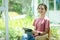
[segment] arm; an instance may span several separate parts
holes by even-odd
[[[50,28],[50,21],[48,20],[46,20],[45,25],[45,32],[40,32],[41,35],[47,34],[49,32]]]

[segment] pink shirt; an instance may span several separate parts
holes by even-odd
[[[48,18],[46,17],[44,18],[38,18],[34,20],[33,26],[34,26],[36,31],[44,32],[45,30],[45,28],[49,28],[49,23],[50,23]]]

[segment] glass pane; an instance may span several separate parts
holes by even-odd
[[[41,2],[41,0],[38,0],[38,4],[42,3]]]
[[[0,0],[0,7],[2,4],[2,0]]]
[[[10,35],[9,39],[12,40],[20,40],[21,37],[24,31],[24,30],[21,28],[26,27],[32,28],[32,18],[33,12],[32,11],[31,4],[32,0],[9,0],[9,12],[8,10],[9,18],[9,35]]]
[[[2,15],[2,11],[0,11],[0,40],[5,40],[6,35],[5,28],[4,16]]]
[[[59,10],[60,10],[60,0],[56,0],[56,9]]]
[[[54,10],[54,0],[49,0],[49,8],[50,10]]]

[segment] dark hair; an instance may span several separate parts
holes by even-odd
[[[46,5],[42,3],[43,4],[39,4],[38,7],[38,9],[40,5],[44,6],[45,10],[47,10],[47,6]]]

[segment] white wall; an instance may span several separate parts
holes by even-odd
[[[49,11],[49,17],[50,21],[56,23],[60,23],[60,11]]]

